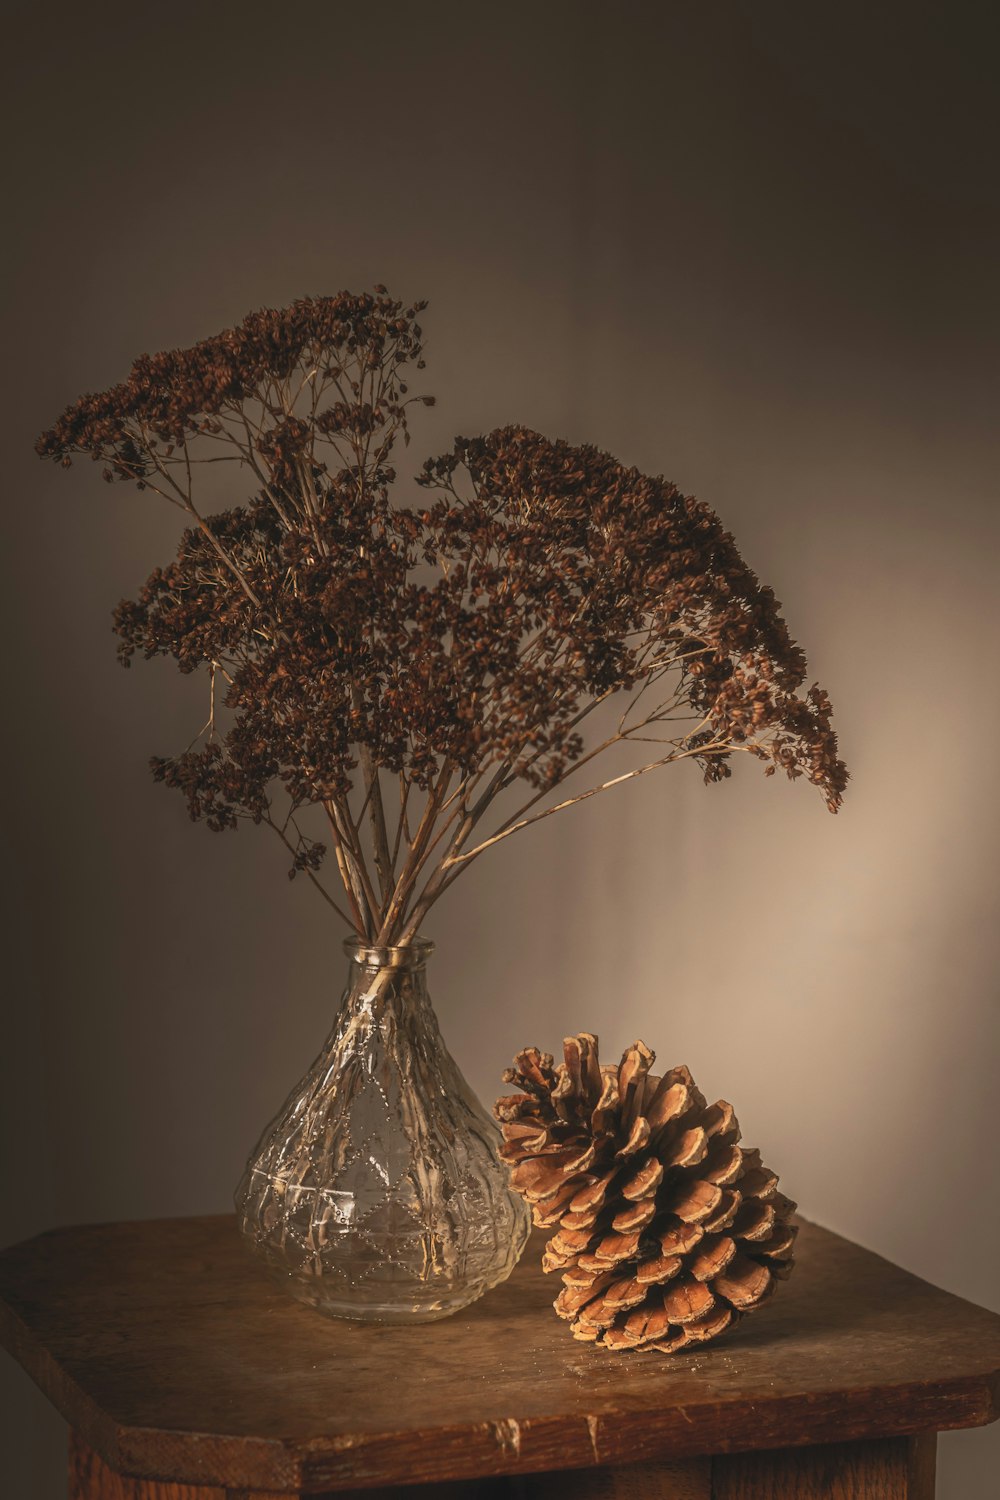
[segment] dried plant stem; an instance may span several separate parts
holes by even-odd
[[[307,867],[305,871],[311,883],[327,903],[348,927],[356,930],[357,924],[357,913],[354,922],[334,900],[312,870]],[[288,838],[283,828],[269,816],[263,819],[274,831],[288,850],[294,856],[296,852],[295,847]]]
[[[360,757],[366,789],[366,795],[373,839],[375,864],[383,903],[387,901],[392,891],[394,862],[389,850],[386,819],[379,778],[379,769],[368,746],[363,744],[360,748]]]
[[[455,855],[444,863],[445,869],[467,863],[503,839],[554,814],[591,798],[613,787],[646,774],[650,771],[697,754],[704,754],[710,746],[691,750],[677,750],[666,756],[621,774],[583,792],[503,827],[496,833],[471,850]],[[721,750],[725,747],[720,743],[716,748]]]
[[[335,855],[342,881],[354,914],[356,930],[371,937],[373,925],[372,915],[356,870],[345,849],[338,817],[332,803],[327,801],[323,804],[332,836]]]
[[[447,765],[442,770],[435,785],[430,792],[404,867],[381,917],[378,940],[379,945],[395,944],[397,940],[397,925],[402,917],[423,863],[434,828],[436,818],[446,792],[451,773]]]

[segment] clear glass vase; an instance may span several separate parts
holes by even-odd
[[[404,948],[375,948],[347,940],[350,974],[335,1026],[318,1058],[263,1134],[235,1194],[240,1230],[292,1294],[329,1316],[401,1323],[442,1318],[471,1302],[510,1274],[526,1242],[531,1218],[522,1200],[508,1190],[507,1172],[497,1155],[499,1134],[444,1045],[426,987],[425,966],[434,944],[421,938]]]

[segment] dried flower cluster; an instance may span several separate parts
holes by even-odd
[[[553,1306],[571,1325],[574,1337],[614,1350],[636,1349],[669,1352],[712,1339],[763,1304],[790,1273],[797,1228],[789,1221],[796,1205],[777,1190],[777,1176],[762,1165],[759,1152],[739,1147],[740,1130],[731,1105],[721,1100],[709,1107],[685,1066],[652,1075],[653,1053],[640,1041],[624,1053],[618,1067],[600,1066],[597,1037],[584,1032],[564,1042],[564,1062],[554,1069],[552,1055],[525,1048],[502,1077],[524,1092],[498,1100],[495,1110],[505,1140],[500,1154],[512,1165],[512,1185],[532,1207],[535,1225],[556,1230],[543,1255],[543,1269],[562,1271],[563,1288]]]
[[[372,295],[311,298],[249,315],[239,326],[187,349],[139,358],[123,384],[79,400],[38,440],[38,452],[67,466],[76,452],[100,462],[107,481],[129,481],[176,504],[188,520],[176,556],[115,612],[120,657],[170,655],[184,673],[204,669],[209,679],[208,721],[187,750],[152,762],[155,778],[184,792],[192,816],[221,831],[245,819],[272,826],[291,854],[291,875],[303,870],[360,937],[379,944],[409,942],[432,903],[484,849],[530,824],[621,781],[682,758],[696,759],[709,782],[727,776],[734,750],[813,782],[836,811],[845,783],[825,693],[815,686],[800,696],[806,661],[788,634],[772,592],[760,584],[711,510],[666,482],[623,467],[604,453],[507,426],[424,464],[416,504],[394,505],[391,454],[413,403],[433,400],[409,393],[411,371],[423,368],[420,302],[406,308],[379,286]],[[612,746],[653,741],[656,754],[622,776],[553,801],[552,789]],[[235,463],[248,493],[228,509],[208,515],[202,495],[210,464]],[[588,744],[585,720],[611,698],[622,707],[616,726]],[[346,893],[344,910],[319,878],[328,840]],[[322,842],[303,823],[314,807],[323,821]],[[525,800],[505,810],[519,784]]]

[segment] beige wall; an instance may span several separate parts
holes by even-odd
[[[221,1210],[258,1129],[319,1044],[337,996],[343,962],[322,908],[262,835],[211,836],[147,776],[147,756],[183,747],[200,720],[191,684],[160,663],[118,671],[108,610],[169,553],[175,521],[81,465],[68,477],[34,462],[29,443],[70,397],[118,379],[135,352],[196,340],[258,305],[385,280],[404,297],[428,296],[429,386],[440,400],[414,432],[421,453],[510,419],[601,446],[710,500],[777,595],[833,702],[854,781],[842,816],[829,818],[816,794],[741,766],[731,783],[707,790],[686,766],[617,790],[494,850],[433,914],[435,996],[451,1047],[485,1098],[514,1047],[590,1026],[614,1050],[642,1035],[669,1062],[687,1060],[707,1091],[728,1095],[806,1213],[957,1293],[999,1304],[996,1133],[998,615],[996,397],[998,204],[989,140],[993,42],[950,8],[540,4],[357,6],[187,6],[15,7],[7,134],[18,204],[8,271],[6,564],[6,954],[14,982],[4,1009],[2,1241],[70,1221]],[[0,1422],[18,1497],[59,1496],[62,1430],[34,1389],[7,1364]],[[941,1442],[943,1500],[990,1500],[1000,1445],[988,1431]]]

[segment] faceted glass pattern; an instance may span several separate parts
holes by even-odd
[[[497,1156],[499,1134],[444,1045],[426,989],[425,965],[433,944],[421,939],[407,948],[375,948],[345,942],[351,961],[348,982],[334,1030],[315,1063],[262,1136],[236,1193],[241,1232],[294,1296],[331,1316],[394,1322],[432,1320],[456,1311],[508,1276],[523,1249],[530,1227],[529,1210],[507,1187],[507,1171]]]

